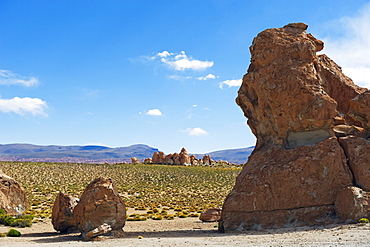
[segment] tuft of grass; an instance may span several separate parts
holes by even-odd
[[[9,229],[8,234],[7,232],[7,236],[12,237],[20,237],[21,235],[21,234],[18,230],[14,229]]]
[[[16,219],[9,225],[12,227],[18,227],[22,228],[27,227],[31,227],[32,225],[32,220],[28,219]]]
[[[155,214],[151,216],[151,219],[156,220],[162,220],[163,218],[163,216],[159,214]]]
[[[358,222],[361,223],[369,223],[369,219],[365,218],[361,218],[361,220],[360,218]]]

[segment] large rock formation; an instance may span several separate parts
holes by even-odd
[[[53,205],[52,212],[52,224],[55,230],[64,233],[68,232],[69,229],[77,227],[76,226],[76,222],[74,216],[74,209],[76,205],[77,205],[79,200],[78,199],[64,193],[60,192],[57,196]]]
[[[14,216],[22,214],[28,207],[28,202],[27,197],[25,192],[19,183],[12,178],[8,176],[1,171],[0,172],[0,209],[4,209],[7,214]]]
[[[248,124],[257,139],[256,147],[237,179],[236,184],[224,203],[220,225],[220,231],[235,230],[242,230],[261,227],[274,227],[308,225],[322,223],[329,223],[336,219],[335,204],[338,193],[349,186],[356,185],[366,190],[367,184],[359,173],[352,172],[355,166],[364,169],[368,166],[360,163],[369,160],[369,151],[370,109],[370,94],[367,89],[356,86],[351,79],[343,74],[340,67],[325,55],[316,55],[316,52],[323,49],[323,42],[306,33],[307,25],[303,23],[293,23],[280,28],[269,29],[262,32],[254,39],[251,48],[251,63],[245,76],[236,101],[248,119]],[[360,148],[363,155],[355,154]],[[349,157],[351,167],[346,163]],[[368,170],[363,173],[367,178]],[[346,216],[339,217],[344,221]],[[346,146],[344,153],[342,146]]]
[[[126,218],[126,208],[124,203],[121,199],[114,183],[112,179],[106,178],[97,178],[89,184],[81,196],[80,201],[74,209],[74,216],[77,227],[80,231],[85,239],[88,239],[95,236],[103,234],[109,231],[120,231],[125,224]]]

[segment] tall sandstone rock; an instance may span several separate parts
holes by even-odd
[[[251,63],[245,76],[236,101],[248,119],[248,124],[257,139],[256,147],[237,179],[233,189],[226,199],[223,208],[219,229],[221,231],[308,225],[330,223],[338,219],[335,205],[348,205],[338,202],[337,194],[350,186],[368,186],[360,174],[363,169],[367,176],[368,168],[361,161],[369,161],[369,143],[370,118],[370,94],[367,89],[356,86],[351,79],[344,75],[337,64],[325,55],[319,55],[315,53],[323,49],[323,42],[306,33],[307,25],[303,23],[292,23],[280,28],[268,29],[258,34],[250,47]],[[364,166],[364,168],[357,167],[358,174],[351,174],[355,166]],[[363,156],[356,155],[360,144]],[[341,215],[339,220],[346,221],[348,216]],[[351,162],[351,168],[347,162],[347,158]],[[357,184],[357,180],[364,181]]]

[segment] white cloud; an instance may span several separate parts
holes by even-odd
[[[370,4],[366,4],[356,16],[352,17],[345,17],[333,23],[332,28],[334,28],[341,31],[341,36],[329,37],[323,39],[325,46],[323,53],[327,54],[331,58],[343,68],[343,72],[353,80],[358,85],[365,87],[370,88],[370,9]]]
[[[12,85],[17,84],[22,85],[27,87],[34,86],[38,84],[39,84],[39,80],[35,77],[29,77],[23,76],[16,74],[9,70],[0,70],[0,85]]]
[[[190,76],[183,76],[175,75],[171,75],[167,77],[170,79],[178,80],[182,80],[191,79],[194,77]]]
[[[157,116],[161,116],[162,114],[162,112],[158,109],[150,109],[152,110],[148,110],[146,113],[146,115]]]
[[[238,79],[234,80],[226,80],[222,82],[220,82],[219,86],[222,90],[223,88],[223,86],[226,85],[229,87],[234,87],[241,86],[242,82],[242,79]]]
[[[197,77],[197,80],[203,80],[214,79],[218,78],[216,76],[212,74],[209,74],[203,77]]]
[[[188,70],[203,70],[213,66],[215,62],[211,61],[203,61],[195,59],[192,58],[186,55],[185,51],[181,51],[179,54],[173,53],[171,53],[167,51],[162,51],[164,52],[157,53],[157,56],[161,58],[160,61],[165,64],[166,64],[171,68],[179,71]]]
[[[164,51],[156,54],[158,55],[156,56],[163,57],[167,57],[171,55],[175,55],[172,53],[167,52],[169,51]]]
[[[191,136],[203,136],[208,135],[208,132],[198,127],[194,128],[188,128],[182,131],[187,133]]]
[[[39,116],[47,117],[48,116],[45,111],[47,108],[47,103],[37,98],[31,98],[27,97],[23,98],[15,97],[12,99],[0,99],[0,111],[7,113],[12,112],[23,116],[27,114],[30,114],[34,116],[40,115]]]

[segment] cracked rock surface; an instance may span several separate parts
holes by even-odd
[[[360,214],[338,214],[340,206],[349,204],[337,202],[344,197],[337,194],[344,189],[354,186],[365,191],[370,189],[369,177],[370,173],[370,91],[354,84],[352,80],[343,74],[340,67],[326,55],[316,55],[324,48],[324,43],[305,31],[308,26],[303,23],[292,23],[280,28],[268,29],[258,34],[251,46],[251,63],[245,76],[236,101],[248,119],[248,124],[257,139],[256,147],[237,179],[233,189],[224,202],[219,231],[325,224],[352,219]],[[352,196],[354,201],[359,193],[341,193],[347,196]],[[367,215],[367,209],[361,211],[361,215]],[[368,201],[360,199],[361,204]]]

